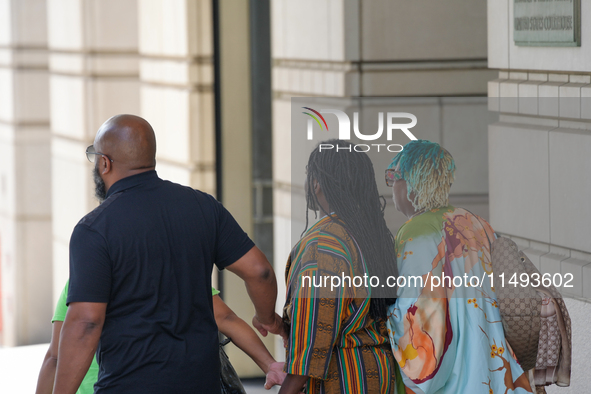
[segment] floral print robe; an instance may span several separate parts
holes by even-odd
[[[493,283],[488,275],[492,273],[489,240],[495,240],[494,232],[487,222],[463,209],[447,206],[420,214],[405,223],[398,232],[395,240],[399,274],[409,280],[406,287],[399,287],[397,302],[389,308],[388,329],[394,355],[399,365],[407,393],[424,394],[447,393],[471,393],[502,394],[531,392],[529,382],[518,362],[512,356],[512,352],[505,339]],[[445,279],[441,285],[442,274],[448,277],[462,277],[462,284]],[[471,280],[474,286],[463,286],[471,276],[477,277],[480,284],[476,286],[476,279]],[[423,279],[423,286],[413,284],[411,277]]]

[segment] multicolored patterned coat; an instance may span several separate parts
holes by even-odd
[[[401,369],[407,393],[424,394],[447,393],[474,393],[499,394],[531,392],[528,379],[516,360],[511,356],[512,352],[505,339],[496,297],[489,275],[492,271],[488,238],[494,240],[494,233],[489,224],[464,209],[448,206],[422,213],[408,221],[401,227],[396,236],[396,246],[399,274],[407,279],[421,277],[423,286],[412,283],[398,289],[398,300],[389,309],[388,329],[394,355]],[[456,278],[455,285],[444,277]],[[441,281],[442,273],[445,280]]]

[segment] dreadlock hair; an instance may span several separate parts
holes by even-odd
[[[335,213],[335,218],[355,239],[365,260],[370,275],[381,273],[398,276],[393,236],[387,227],[384,217],[385,199],[378,194],[372,162],[366,153],[353,151],[351,143],[341,140],[333,139],[319,143],[333,145],[335,149],[320,151],[317,146],[310,155],[307,168],[306,217],[306,231],[308,227],[308,209],[319,210],[320,206],[311,181],[316,180],[320,185],[331,210]],[[371,297],[369,315],[376,320],[386,319],[388,306],[394,302],[395,298],[385,298]]]
[[[422,210],[428,210],[449,205],[449,193],[454,177],[456,167],[453,158],[449,152],[436,143],[425,140],[413,140],[404,146],[403,150],[395,156],[388,168],[393,168],[399,165],[400,172],[407,185],[407,197],[417,211]],[[415,192],[415,197],[411,198],[411,192]]]

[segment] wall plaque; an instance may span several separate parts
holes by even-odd
[[[516,45],[525,46],[580,46],[580,27],[581,23],[580,8],[580,0],[514,0],[514,40]]]

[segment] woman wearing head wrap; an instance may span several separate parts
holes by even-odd
[[[492,272],[489,239],[494,240],[494,232],[487,222],[466,210],[449,205],[448,196],[454,178],[455,166],[452,156],[438,144],[422,140],[409,142],[394,159],[386,172],[386,182],[392,188],[395,205],[409,219],[399,230],[395,239],[399,279],[398,299],[389,309],[388,328],[394,355],[401,369],[406,392],[418,394],[445,393],[531,393],[529,382],[521,367],[513,357],[505,338],[495,293],[488,276]]]

